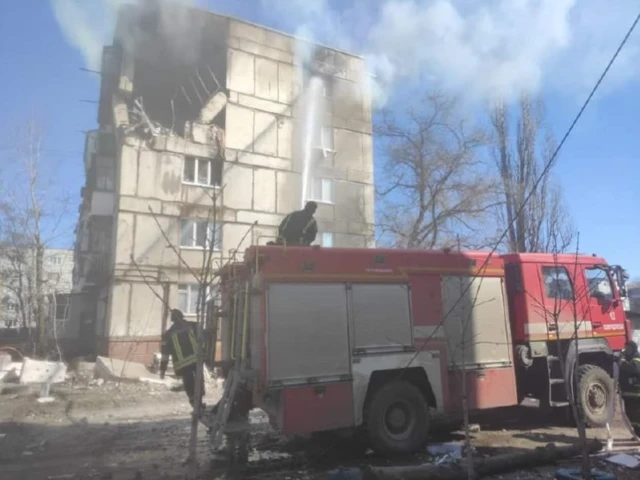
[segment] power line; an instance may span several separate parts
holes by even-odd
[[[585,101],[556,148],[539,176],[534,183],[532,188],[523,201],[513,218],[508,224],[483,263],[478,270],[480,272],[486,269],[491,258],[507,235],[510,229],[523,212],[526,205],[536,191],[539,185],[550,170],[559,152],[572,132],[577,123],[596,92],[631,35],[635,29],[640,19],[640,12],[632,24]],[[443,325],[447,318],[470,289],[473,283],[469,282],[468,286],[461,292],[460,296],[431,334],[425,339],[420,347],[409,361],[405,368],[409,368],[418,356],[424,349],[427,343]],[[476,291],[476,299],[477,296],[484,277],[480,277],[480,281]]]

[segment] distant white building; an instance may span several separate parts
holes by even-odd
[[[34,308],[36,283],[35,252],[31,249],[21,249],[9,246],[0,246],[0,328],[21,328],[34,326],[33,316],[29,316],[26,312]],[[46,296],[46,303],[49,317],[61,320],[68,317],[68,308],[63,307],[68,304],[72,286],[73,258],[74,250],[56,249],[46,249],[44,255],[42,281],[43,285],[43,292]]]

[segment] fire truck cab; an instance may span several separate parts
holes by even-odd
[[[591,427],[605,423],[608,402],[613,401],[612,352],[623,349],[629,327],[624,314],[616,274],[601,257],[541,254],[491,255],[487,252],[256,246],[246,250],[244,261],[226,266],[221,272],[221,357],[225,365],[240,362],[245,389],[251,393],[253,405],[266,411],[272,424],[288,437],[337,430],[364,430],[373,448],[384,453],[409,452],[424,446],[432,421],[440,416],[461,415],[464,391],[470,411],[518,405],[526,397],[534,398],[544,407],[566,407],[571,394]]]

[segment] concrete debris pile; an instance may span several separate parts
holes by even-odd
[[[94,377],[108,381],[142,382],[149,383],[160,383],[168,385],[174,383],[169,379],[161,380],[159,376],[149,371],[146,365],[136,362],[126,361],[118,359],[98,356],[95,363],[94,372]]]
[[[5,353],[0,353],[0,383],[14,382],[19,380],[22,364],[18,362],[13,362],[11,356]]]
[[[37,360],[25,357],[23,361],[20,377],[20,384],[52,384],[66,382],[67,365],[62,362],[57,362]]]
[[[125,129],[125,133],[128,134],[136,131],[141,133],[145,136],[156,136],[160,135],[171,136],[175,133],[170,129],[164,127],[160,124],[151,120],[145,111],[142,97],[134,99],[131,115],[132,123],[129,127]]]
[[[189,141],[213,147],[218,155],[223,155],[225,146],[225,131],[213,122],[226,106],[228,99],[225,93],[221,91],[217,91],[205,102],[197,119],[184,122],[184,138]],[[134,100],[131,115],[131,124],[124,128],[124,134],[130,134],[136,132],[146,138],[162,136],[173,137],[179,136],[172,128],[168,128],[151,119],[145,110],[142,96]]]
[[[51,384],[59,384],[65,382],[67,378],[67,365],[62,362],[58,362],[38,360],[25,357],[21,362],[13,362],[11,358],[4,357],[0,365],[0,393],[28,394],[32,393],[35,389],[39,388],[39,403],[47,403],[55,400],[49,394]]]
[[[21,385],[62,383],[66,380],[67,366],[64,362],[58,362],[37,360],[25,357],[21,362],[13,362],[9,356],[9,360],[5,356],[0,363],[0,382],[5,383],[18,383]]]

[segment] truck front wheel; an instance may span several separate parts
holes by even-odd
[[[423,447],[426,442],[429,431],[430,420],[428,406],[420,390],[411,383],[404,381],[393,381],[384,385],[375,392],[367,409],[366,420],[368,436],[374,450],[382,454],[411,453]]]
[[[611,378],[605,370],[595,365],[581,365],[577,372],[577,387],[576,397],[578,410],[581,411],[586,427],[603,427],[606,423],[609,403],[614,401],[613,382]]]

